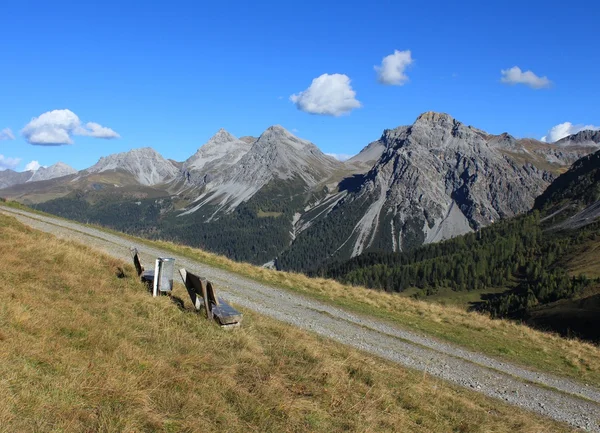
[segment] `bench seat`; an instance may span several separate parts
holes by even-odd
[[[213,303],[211,310],[214,318],[218,321],[220,325],[229,325],[241,322],[242,318],[242,314],[234,308],[221,298],[219,298],[219,305],[214,305]]]

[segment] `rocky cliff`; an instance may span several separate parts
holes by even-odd
[[[531,209],[535,199],[554,178],[553,171],[570,164],[572,153],[579,157],[591,151],[590,147],[572,148],[565,155],[555,152],[560,146],[537,144],[536,154],[528,148],[531,140],[517,140],[507,134],[496,136],[464,124],[446,114],[429,112],[419,116],[413,125],[384,131],[377,147],[384,149],[378,161],[364,176],[310,210],[299,219],[300,231],[290,249],[284,254],[280,263],[283,267],[295,269],[311,268],[323,261],[353,257],[370,250],[404,251],[426,243],[436,242],[475,230],[499,219],[512,216]],[[545,152],[554,152],[553,160],[538,157]]]

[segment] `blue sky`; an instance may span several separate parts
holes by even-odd
[[[169,158],[183,161],[221,127],[238,136],[259,134],[270,125],[279,124],[318,145],[326,153],[353,154],[380,136],[383,129],[412,123],[420,113],[431,110],[447,112],[459,120],[494,133],[508,132],[516,136],[543,137],[551,127],[567,122],[579,125],[600,125],[599,34],[600,5],[595,1],[550,2],[546,1],[456,2],[345,1],[259,2],[127,1],[84,2],[4,0],[0,8],[0,131],[9,127],[15,140],[5,133],[0,143],[0,154],[18,171],[34,159],[47,166],[61,160],[79,169],[92,165],[102,155],[150,145]],[[72,144],[58,146],[30,145],[23,129],[33,118],[57,109],[68,109],[80,119],[79,130],[70,129]],[[335,102],[328,114],[309,114],[311,98],[329,108],[327,97],[338,97],[337,90],[348,92],[348,85],[355,94],[345,114],[336,113]],[[374,67],[397,50],[411,58],[388,76],[388,84],[382,84]],[[120,135],[118,139],[100,139],[87,122],[94,122]],[[517,66],[523,73],[511,76],[522,84],[502,83],[502,72]],[[313,80],[327,73],[320,89],[306,93]],[[393,85],[394,73],[407,77]]]

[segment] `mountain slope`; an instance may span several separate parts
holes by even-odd
[[[181,212],[170,212],[160,223],[162,235],[170,239],[188,243],[220,253],[232,258],[258,264],[269,262],[287,248],[294,236],[293,224],[296,217],[313,197],[321,194],[325,181],[334,171],[343,166],[340,162],[324,155],[314,144],[296,137],[280,126],[272,126],[253,142],[249,151],[234,165],[211,178],[203,187],[196,199]]]
[[[57,199],[37,204],[38,209],[81,221],[90,221],[128,232],[170,239],[209,249],[239,260],[260,264],[270,261],[288,246],[293,236],[293,222],[295,217],[313,197],[322,194],[324,183],[331,173],[344,167],[342,163],[326,156],[310,142],[297,138],[281,127],[275,126],[267,129],[258,139],[238,140],[222,129],[183,164],[169,162],[148,148],[102,158],[95,166],[79,173],[76,179],[61,184],[66,191]],[[166,174],[148,178],[144,177],[150,170],[167,166]],[[27,201],[25,197],[14,191],[8,191],[7,197]]]
[[[406,251],[427,243],[437,242],[478,229],[500,219],[513,216],[530,209],[536,196],[542,193],[553,177],[547,166],[557,169],[569,163],[570,155],[550,161],[533,157],[527,147],[531,140],[516,140],[507,134],[496,136],[463,124],[446,114],[428,112],[420,116],[412,126],[386,130],[379,141],[385,151],[372,169],[346,189],[342,189],[337,197],[312,210],[308,216],[313,220],[307,221],[302,217],[303,230],[278,264],[285,269],[312,269],[327,260],[349,258],[370,250]],[[552,147],[539,143],[539,151],[551,151]],[[584,154],[590,151],[589,147],[571,151]],[[313,217],[321,212],[324,217]]]
[[[455,292],[485,290],[490,292],[472,306],[477,309],[488,312],[495,316],[516,318],[542,328],[600,342],[600,278],[600,221],[598,212],[581,224],[565,224],[582,213],[566,219],[562,214],[574,207],[576,212],[582,209],[590,215],[590,209],[597,209],[599,196],[600,150],[577,161],[570,170],[555,180],[536,201],[535,210],[528,215],[497,222],[477,233],[458,237],[439,244],[429,245],[404,253],[367,253],[355,258],[326,266],[318,273],[349,283],[400,292],[411,289],[416,296],[430,296],[448,288]],[[448,292],[446,298],[453,297]]]
[[[314,144],[296,137],[280,126],[271,126],[251,145],[251,147],[232,168],[230,172],[224,173],[208,183],[203,193],[196,199],[194,204],[183,214],[191,214],[206,205],[212,205],[217,207],[217,211],[231,211],[242,203],[247,201],[271,182],[292,182],[297,184],[297,191],[306,192],[327,178],[331,172],[343,166],[340,162],[323,154]]]
[[[574,164],[571,169],[556,179],[535,201],[535,208],[541,211],[554,224],[560,223],[556,228],[577,228],[593,222],[600,217],[600,150],[581,159]]]
[[[369,144],[364,148],[356,155],[346,161],[346,165],[359,167],[363,169],[362,172],[366,172],[371,169],[376,162],[380,159],[381,155],[385,152],[387,148],[387,144],[384,140],[380,139]]]

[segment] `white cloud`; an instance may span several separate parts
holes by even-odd
[[[501,82],[512,85],[519,84],[524,84],[535,89],[548,88],[552,83],[546,76],[540,77],[531,71],[527,71],[523,72],[519,67],[515,66],[505,70],[501,70],[502,77]]]
[[[340,161],[345,161],[353,157],[354,155],[345,154],[333,153],[325,153],[325,154],[334,158]]]
[[[339,116],[348,113],[354,109],[361,107],[361,103],[355,98],[356,93],[352,88],[350,84],[350,78],[343,74],[323,74],[313,80],[309,88],[297,94],[291,95],[289,99],[296,105],[299,110],[312,114]]]
[[[378,80],[381,84],[388,85],[396,85],[400,86],[405,84],[410,78],[405,73],[405,71],[414,61],[411,56],[411,50],[401,51],[395,50],[394,53],[383,58],[381,66],[374,66],[375,72],[377,70]]]
[[[5,128],[1,130],[0,131],[0,141],[5,140],[13,140],[16,138],[15,137],[11,129],[9,128]]]
[[[93,122],[89,122],[83,125],[77,115],[68,109],[60,109],[47,112],[32,120],[20,131],[30,144],[39,145],[62,145],[73,144],[72,136],[75,135],[106,139],[119,138],[119,134],[113,130]]]
[[[570,135],[575,134],[581,131],[586,130],[600,130],[600,126],[590,125],[574,125],[569,122],[564,122],[566,123],[559,124],[551,128],[544,137],[541,138],[541,141],[552,143]]]
[[[77,135],[88,136],[96,138],[111,139],[120,137],[118,133],[108,127],[104,127],[97,123],[93,122],[88,122],[84,127],[80,127],[76,129],[74,133]]]
[[[37,160],[33,160],[32,161],[25,165],[25,171],[36,171],[40,168],[42,167]]]
[[[16,158],[6,157],[4,155],[0,154],[0,170],[11,169],[13,169],[18,165],[21,160],[20,158]]]

